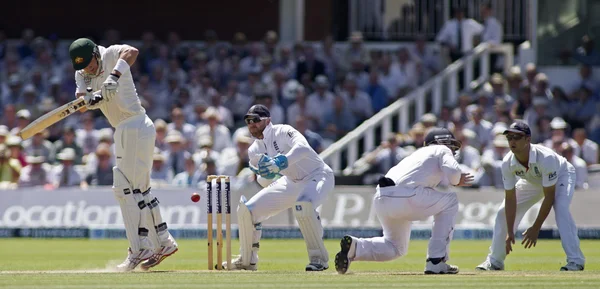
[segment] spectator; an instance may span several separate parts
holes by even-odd
[[[355,128],[357,124],[356,119],[352,112],[346,103],[346,101],[343,96],[339,95],[335,97],[333,104],[333,108],[325,114],[324,119],[325,129],[322,135],[330,143],[334,142],[338,140],[343,136]]]
[[[325,74],[329,80],[335,80],[339,74],[341,69],[343,69],[342,58],[342,52],[335,48],[334,43],[333,36],[329,35],[323,39],[322,44],[322,52],[320,57],[325,65]]]
[[[248,131],[244,133],[240,133],[235,136],[235,147],[232,147],[224,149],[219,158],[218,165],[219,174],[233,176],[237,176],[241,173],[243,169],[248,167],[249,158],[248,155],[248,149],[253,141]]]
[[[423,35],[418,35],[416,39],[415,44],[412,48],[411,53],[411,58],[420,64],[418,83],[420,85],[438,73],[441,69],[441,65],[440,61],[439,52],[426,46],[426,37]]]
[[[243,58],[247,56],[248,56],[249,52],[247,46],[247,39],[245,34],[241,32],[236,32],[232,40],[231,54],[240,57],[238,58]]]
[[[168,149],[165,153],[164,151],[166,164],[169,170],[171,170],[173,175],[179,174],[185,170],[185,158],[190,157],[190,153],[185,150],[185,140],[179,131],[170,131],[165,139],[169,146]]]
[[[573,131],[573,140],[577,143],[580,148],[580,152],[577,156],[581,158],[586,162],[588,166],[590,165],[597,164],[599,160],[598,148],[598,144],[591,140],[587,138],[587,134],[585,128],[575,128]]]
[[[11,158],[13,159],[17,159],[21,165],[21,167],[25,167],[27,164],[25,160],[25,155],[23,151],[22,143],[22,139],[21,138],[17,136],[12,135],[7,138],[6,142],[6,146],[7,146],[11,153]]]
[[[568,137],[566,132],[568,125],[565,120],[559,117],[556,117],[551,120],[550,126],[552,130],[552,134],[551,138],[544,141],[543,145],[549,148],[553,148],[553,144],[556,143],[560,145],[563,143],[569,144],[572,148],[575,154],[576,155],[580,155],[580,148],[576,141]]]
[[[505,136],[500,134],[495,136],[492,142],[493,146],[484,150],[481,159],[482,167],[484,170],[484,174],[480,180],[479,185],[484,186],[492,186],[498,189],[503,189],[502,168],[503,159],[506,154],[509,150],[509,144]]]
[[[50,160],[54,162],[57,160],[57,154],[62,151],[66,148],[72,148],[75,153],[74,164],[78,165],[82,164],[82,158],[84,154],[82,149],[75,141],[75,129],[70,126],[66,126],[63,131],[62,138],[54,143],[50,156]]]
[[[4,125],[0,125],[0,144],[5,144],[7,139],[9,135],[9,133],[8,128]]]
[[[96,160],[97,158],[97,165],[89,172],[85,179],[85,184],[93,186],[109,186],[113,184],[113,164],[112,159],[113,159],[110,147],[107,143],[103,143],[98,145],[98,146],[93,154]]]
[[[14,187],[18,182],[20,175],[22,167],[20,163],[17,159],[11,157],[11,152],[5,144],[0,144],[0,188],[5,188]]]
[[[261,49],[260,44],[255,43],[250,45],[250,54],[247,56],[241,59],[240,64],[240,69],[243,74],[249,74],[253,71],[260,71],[261,69],[260,59],[261,53]]]
[[[401,161],[405,157],[408,155],[407,151],[400,146],[399,140],[397,135],[391,135],[385,140],[373,151],[369,153],[366,157],[366,161],[372,166],[373,166],[378,174],[384,174],[390,169]]]
[[[75,141],[78,146],[82,148],[84,156],[94,152],[99,142],[99,131],[94,128],[94,123],[93,112],[88,111],[81,115],[81,127],[75,131]]]
[[[520,89],[520,93],[517,95],[519,96],[512,106],[511,105],[510,115],[512,119],[524,119],[525,111],[533,105],[533,100],[531,88],[529,85],[523,85]]]
[[[530,129],[531,127],[531,132],[532,136],[537,136],[537,128],[533,125],[537,123],[537,122],[540,117],[552,117],[549,111],[548,107],[550,102],[547,98],[543,97],[537,97],[533,99],[532,104],[533,106],[526,109],[522,119],[528,124],[531,124]]]
[[[534,63],[528,63],[526,66],[526,75],[525,73],[526,78],[523,84],[525,84],[529,85],[532,89],[532,93],[535,91],[533,91],[537,85],[536,80],[535,80],[538,74],[537,67]]]
[[[206,124],[198,126],[195,136],[197,141],[206,137],[210,138],[213,144],[212,149],[220,153],[224,148],[232,146],[231,133],[227,127],[220,123],[220,117],[217,110],[215,108],[211,107],[204,112],[203,118],[206,122]]]
[[[51,184],[50,177],[51,168],[49,164],[45,162],[46,157],[42,156],[35,156],[31,155],[26,157],[26,162],[29,164],[23,168],[20,175],[19,180],[18,187],[24,187],[45,186]]]
[[[492,138],[492,130],[493,124],[483,118],[483,109],[481,106],[477,106],[469,115],[469,121],[464,126],[465,129],[469,129],[475,133],[475,137],[471,140],[470,138],[470,144],[480,152],[488,145],[488,143]]]
[[[53,149],[53,144],[47,140],[48,132],[47,130],[43,130],[43,131],[36,133],[32,138],[28,139],[23,142],[23,147],[25,155],[30,156],[44,156],[44,161],[48,160],[49,163],[53,161],[50,157]]]
[[[333,105],[335,96],[332,92],[328,90],[329,82],[326,75],[318,75],[315,80],[315,92],[309,95],[307,101],[307,106],[309,111],[313,112],[317,119],[318,130],[325,126],[324,120],[326,113],[327,113],[333,110]]]
[[[532,138],[532,143],[537,143],[535,144],[542,143],[551,138],[552,134],[551,122],[551,118],[547,116],[542,116],[537,119],[537,122],[534,129],[537,133],[536,132],[536,137]]]
[[[462,145],[459,151],[457,161],[461,167],[461,171],[469,173],[475,177],[474,183],[478,185],[483,173],[483,169],[481,165],[481,154],[477,148],[470,145],[476,138],[476,133],[469,129],[465,128],[455,134],[456,138],[462,143]]]
[[[196,164],[190,154],[185,157],[185,170],[175,175],[173,179],[171,184],[178,187],[184,187],[197,188],[201,180],[200,177],[200,173],[198,169]]]
[[[155,146],[160,152],[164,152],[168,150],[168,144],[165,139],[167,135],[168,131],[168,125],[164,120],[160,119],[156,119],[154,122],[156,133]]]
[[[382,109],[388,106],[389,102],[390,102],[388,97],[387,90],[380,84],[379,77],[379,72],[376,70],[372,70],[369,74],[369,82],[366,88],[366,92],[370,95],[373,113],[377,113]]]
[[[296,67],[297,65],[295,61],[292,56],[292,49],[288,46],[283,46],[279,51],[279,58],[276,58],[274,65],[274,68],[282,71],[286,78],[295,78]]]
[[[381,73],[380,78],[381,85],[385,87],[392,102],[400,97],[399,92],[399,83],[401,76],[399,71],[395,69],[392,69],[392,60],[388,54],[384,54],[381,58],[378,63],[379,63],[378,68]]]
[[[523,78],[521,74],[521,68],[517,65],[510,67],[507,77],[507,79],[509,90],[508,88],[508,93],[513,99],[518,100],[520,97],[521,87],[523,83]]]
[[[412,60],[407,48],[403,47],[398,50],[397,55],[397,61],[393,63],[391,69],[395,71],[398,76],[398,97],[401,97],[407,94],[408,92],[417,87],[418,81],[419,69],[416,62]]]
[[[346,78],[344,85],[345,87],[343,94],[344,99],[346,100],[349,108],[354,116],[356,120],[357,124],[359,124],[373,115],[371,100],[368,94],[358,89],[356,79],[350,78]]]
[[[599,91],[599,80],[593,75],[593,71],[591,66],[587,65],[581,65],[579,69],[579,73],[577,81],[573,85],[568,92],[571,94],[577,93],[582,87],[586,87],[591,91],[593,95],[597,95]]]
[[[74,161],[77,159],[76,152],[73,148],[69,147],[65,147],[56,155],[56,159],[61,163],[56,165],[51,169],[51,183],[55,188],[59,187],[63,187],[80,186],[82,183],[82,177],[78,171],[74,167]]]
[[[222,102],[224,106],[230,110],[233,116],[235,126],[238,127],[243,124],[243,117],[254,101],[251,96],[241,94],[238,89],[239,83],[235,80],[231,79],[233,80],[229,80],[226,91],[221,97],[223,98]]]
[[[222,98],[221,94],[218,93],[213,95],[210,102],[211,106],[217,110],[219,115],[220,115],[221,121],[227,128],[232,129],[234,128],[234,121],[232,113],[228,108],[222,105]]]
[[[322,144],[323,140],[321,136],[317,133],[311,130],[308,125],[308,119],[303,115],[295,115],[294,127],[304,136],[311,147],[318,153],[322,152],[324,148]]]
[[[296,73],[295,75],[297,80],[301,82],[301,76],[308,72],[310,76],[311,81],[314,81],[315,77],[325,73],[325,64],[321,61],[317,59],[315,53],[314,49],[312,45],[309,44],[304,47],[304,54],[302,58],[298,61],[296,69]]]
[[[493,16],[493,12],[491,3],[487,2],[482,5],[480,11],[483,21],[482,41],[495,46],[502,44],[503,40],[503,28],[501,24],[496,17]],[[498,54],[492,53],[490,56],[490,67],[493,72],[499,72],[503,71],[499,68],[498,58]]]
[[[17,119],[17,126],[13,128],[10,132],[11,134],[16,135],[25,127],[29,124],[32,116],[31,115],[30,111],[26,109],[22,109],[22,110],[17,111],[16,115]]]
[[[562,142],[560,148],[558,152],[560,154],[570,163],[575,167],[576,177],[576,188],[580,188],[587,189],[588,187],[587,180],[588,182],[588,174],[587,165],[585,161],[576,155],[574,154],[574,150],[572,146],[565,142]]]
[[[371,63],[368,51],[364,48],[363,43],[363,34],[359,31],[354,31],[349,38],[350,45],[347,49],[344,54],[342,65],[344,66],[342,68],[345,72],[350,70],[349,64],[351,64],[354,59],[358,59],[362,63]]]
[[[584,64],[589,66],[600,65],[600,55],[597,50],[594,49],[594,42],[589,35],[585,34],[582,38],[582,42],[581,46],[577,48],[573,56],[574,59]]]
[[[10,104],[5,104],[4,107],[1,120],[0,122],[4,125],[10,130],[18,126],[19,121],[16,112],[16,108],[14,105]]]
[[[570,105],[565,117],[568,121],[574,128],[585,127],[587,128],[595,114],[597,114],[598,108],[597,106],[598,102],[592,98],[592,94],[591,90],[583,86],[576,95],[575,93],[572,103]]]
[[[451,61],[453,62],[461,58],[466,53],[470,51],[474,48],[473,39],[476,35],[480,35],[484,31],[484,27],[473,19],[465,18],[465,14],[462,8],[453,8],[454,17],[444,24],[436,38],[436,41],[449,49]]]
[[[297,128],[297,117],[302,116],[306,126],[310,130],[315,130],[318,126],[319,120],[320,122],[319,116],[316,111],[311,111],[307,103],[306,98],[306,94],[303,86],[296,91],[296,97],[295,101],[287,110],[287,123],[293,127]]]
[[[168,165],[164,162],[166,161],[165,156],[155,149],[153,157],[153,161],[151,173],[151,182],[152,186],[168,184],[172,178],[172,170],[170,170]]]
[[[261,104],[267,107],[271,114],[271,123],[276,124],[281,124],[285,123],[285,114],[283,109],[280,105],[273,102],[273,97],[271,94],[265,93],[259,91],[255,96],[255,104]]]
[[[176,131],[180,133],[183,138],[184,149],[190,152],[194,151],[196,147],[195,138],[196,127],[194,125],[185,122],[185,118],[183,110],[180,108],[174,108],[171,112],[172,123],[167,124],[167,133],[170,133]],[[156,146],[160,148],[157,142]],[[161,138],[165,135],[161,135]],[[158,143],[158,136],[157,141]]]
[[[506,93],[505,90],[505,86],[506,84],[504,79],[501,74],[497,73],[496,73],[492,75],[490,83],[491,83],[492,89],[492,97],[495,98],[500,98],[502,99],[510,106],[514,103],[516,99],[512,96]]]

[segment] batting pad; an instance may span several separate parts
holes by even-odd
[[[317,213],[313,206],[313,204],[309,202],[296,202],[295,207],[294,214],[302,234],[305,240],[310,262],[314,258],[318,258],[325,263],[329,261],[328,253],[324,245],[323,238],[323,228]]]
[[[142,199],[146,204],[146,208],[142,210],[142,215],[145,221],[146,225],[145,227],[149,229],[149,240],[154,248],[160,248],[163,242],[161,242],[160,233],[158,229],[161,228],[162,231],[166,231],[166,222],[164,225],[163,223],[159,207],[158,206],[159,203],[157,198],[153,198],[150,192],[150,188],[145,192],[141,193]],[[170,245],[170,242],[165,245]],[[164,237],[166,239],[168,238]]]
[[[139,200],[136,199],[136,195],[134,194],[129,182],[120,170],[115,166],[113,169],[113,192],[120,205],[126,232],[126,236],[129,241],[132,252],[137,252],[142,248],[141,239],[148,233],[141,225],[141,208],[146,207],[145,203],[139,195]]]
[[[249,209],[245,204],[247,201],[245,197],[241,195],[240,201],[237,212],[238,220],[238,232],[240,244],[240,253],[242,260],[242,266],[249,266],[251,261],[253,246],[252,241],[255,227],[253,221],[251,213]],[[255,249],[258,250],[258,245]]]

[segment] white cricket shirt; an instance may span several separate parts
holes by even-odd
[[[142,106],[136,91],[132,76],[130,71],[125,71],[120,77],[118,81],[118,87],[116,95],[109,101],[103,101],[97,105],[108,120],[112,127],[116,127],[124,120],[136,115],[145,114],[145,110]],[[98,46],[102,61],[100,76],[93,78],[86,77],[82,70],[75,72],[75,79],[77,87],[76,93],[86,93],[86,87],[91,87],[94,92],[102,89],[103,83],[108,77],[114,68],[119,58],[121,52],[127,45],[113,45],[107,48]]]
[[[528,168],[524,167],[516,158],[511,151],[504,157],[502,167],[503,182],[505,190],[509,190],[514,189],[518,177],[527,181],[532,184],[545,187],[549,187],[555,185],[557,181],[562,175],[566,174],[570,171],[575,172],[574,167],[563,157],[559,155],[552,150],[542,145],[535,144],[531,144],[529,155],[529,159]]]
[[[264,139],[256,139],[248,150],[248,154],[251,158],[256,155],[263,154],[273,157],[279,154],[287,155],[288,161],[288,167],[279,173],[286,176],[293,181],[301,181],[317,172],[331,171],[318,154],[312,149],[303,135],[294,128],[288,125],[276,124],[278,125],[268,124],[263,132]]]
[[[444,180],[448,180],[453,185],[459,184],[461,175],[461,171],[458,163],[454,157],[452,152],[446,145],[430,145],[421,148],[402,160],[398,164],[391,168],[385,176],[393,180],[397,186],[418,187],[435,187]]]

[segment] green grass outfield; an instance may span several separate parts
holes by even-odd
[[[330,269],[324,272],[303,272],[307,261],[305,246],[303,240],[261,240],[259,272],[229,272],[207,271],[206,250],[206,240],[180,240],[180,251],[168,258],[151,272],[115,273],[110,271],[125,258],[127,242],[123,240],[24,239],[0,239],[0,288],[170,288],[395,288],[584,288],[600,288],[600,241],[582,241],[582,249],[587,258],[586,272],[559,272],[559,268],[564,264],[564,254],[559,240],[540,240],[536,248],[527,250],[517,247],[507,261],[505,272],[478,272],[473,268],[485,259],[490,241],[453,241],[451,248],[451,263],[460,266],[461,272],[457,275],[435,276],[423,275],[427,241],[411,241],[407,256],[391,262],[380,263],[372,262],[353,262],[347,275],[338,275],[333,268],[333,257],[338,249],[338,240],[326,240],[330,255]],[[234,242],[234,256],[237,252],[237,243]]]

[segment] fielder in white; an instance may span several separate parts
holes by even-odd
[[[335,257],[335,266],[338,273],[345,275],[352,261],[389,261],[404,256],[407,252],[410,238],[412,221],[422,220],[434,215],[434,222],[428,248],[425,270],[425,274],[455,274],[459,272],[459,267],[445,263],[449,257],[449,246],[452,238],[455,219],[458,212],[458,202],[456,192],[444,192],[434,189],[438,184],[449,181],[454,186],[468,186],[474,177],[466,173],[462,173],[455,157],[461,146],[450,131],[444,128],[432,128],[426,136],[424,146],[416,151],[389,170],[385,177],[380,178],[373,201],[373,207],[383,228],[383,237],[361,238],[350,236],[343,237],[340,244],[341,249]]]
[[[563,271],[580,271],[584,269],[585,259],[581,250],[576,226],[569,209],[574,192],[576,179],[575,168],[563,157],[559,155],[552,150],[541,145],[531,144],[531,130],[525,122],[514,122],[504,133],[509,142],[511,152],[503,158],[502,172],[505,191],[505,200],[497,213],[489,255],[483,263],[475,268],[481,270],[503,270],[506,257],[512,250],[512,246],[515,242],[515,233],[521,220],[529,209],[539,201],[543,199],[538,215],[533,225],[524,232],[522,244],[527,248],[535,247],[541,226],[553,207],[557,226],[559,231],[563,248],[567,256],[567,264],[559,269]]]
[[[75,70],[76,92],[77,97],[84,96],[87,109],[100,109],[107,118],[110,124],[115,128],[114,139],[116,154],[116,165],[113,169],[114,178],[113,187],[114,194],[120,205],[127,236],[130,244],[127,259],[116,268],[122,271],[134,270],[142,261],[142,269],[146,270],[159,264],[163,259],[177,251],[177,244],[168,231],[167,224],[163,221],[158,207],[159,201],[150,193],[150,177],[156,133],[153,123],[148,117],[138,97],[130,70],[138,55],[138,50],[128,45],[113,45],[107,48],[97,45],[89,39],[82,38],[73,42],[68,50]]]
[[[316,208],[323,202],[334,187],[334,176],[333,172],[310,146],[304,136],[291,126],[287,125],[274,125],[270,123],[270,111],[263,105],[253,105],[245,116],[245,120],[251,134],[255,140],[248,150],[251,168],[258,176],[258,181],[264,188],[249,200],[242,196],[237,210],[240,245],[240,256],[232,262],[232,270],[257,270],[259,242],[262,234],[261,222],[287,209],[292,208],[302,234],[305,240],[309,259],[309,264],[305,267],[306,271],[322,271],[328,269],[328,254],[323,241],[323,228]],[[224,261],[223,268],[227,265]]]

